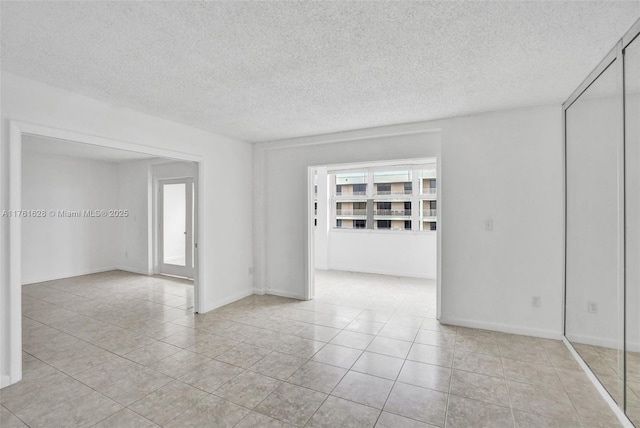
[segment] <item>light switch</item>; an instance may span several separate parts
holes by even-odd
[[[485,223],[485,230],[488,231],[493,231],[494,224],[492,219],[487,219]]]

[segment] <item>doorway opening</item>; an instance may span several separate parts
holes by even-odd
[[[10,311],[8,315],[10,376],[2,381],[2,387],[22,379],[22,351],[23,318],[29,306],[33,317],[43,315],[42,305],[52,305],[52,310],[74,309],[79,319],[91,315],[109,328],[92,332],[100,342],[97,346],[124,352],[129,343],[140,343],[138,339],[155,333],[155,324],[197,313],[200,309],[198,247],[200,240],[198,195],[202,192],[198,179],[202,157],[28,123],[10,121],[10,208],[35,214],[15,216],[9,219],[9,254],[10,272],[8,296]],[[155,168],[169,168],[176,165],[187,165],[194,173],[169,176],[173,178],[190,176],[192,185],[190,205],[192,213],[189,230],[193,245],[189,255],[191,271],[187,276],[189,280],[157,277],[156,232],[153,217],[153,207],[156,200],[153,184]],[[46,292],[28,284],[41,284],[49,280]],[[70,322],[70,328],[88,326],[81,322]],[[123,334],[123,330],[131,329],[134,322],[136,330]],[[38,295],[22,293],[27,288]],[[122,293],[129,293],[130,300],[124,299]],[[61,292],[70,299],[60,299]]]
[[[438,158],[416,159],[350,164],[313,166],[308,168],[308,284],[306,298],[330,303],[356,305],[388,314],[401,307],[421,318],[439,318],[438,276],[440,236],[439,227]]]

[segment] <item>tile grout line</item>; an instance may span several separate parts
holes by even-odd
[[[206,357],[210,361],[215,361],[225,364],[229,364],[235,367],[240,367],[243,371],[239,373],[218,387],[216,391],[239,376],[245,373],[250,372],[254,373],[274,379],[280,382],[279,387],[285,383],[312,390],[315,389],[293,384],[289,380],[300,368],[311,361],[333,367],[339,367],[326,363],[313,361],[312,358],[329,344],[349,349],[355,349],[348,346],[338,345],[332,342],[338,335],[344,332],[352,332],[366,334],[359,331],[348,330],[349,325],[356,321],[366,311],[376,312],[378,307],[376,302],[371,303],[364,309],[359,309],[358,315],[353,318],[351,316],[338,315],[338,313],[324,312],[323,311],[331,309],[323,306],[321,311],[316,311],[310,308],[299,308],[299,310],[303,310],[308,312],[311,314],[317,314],[322,323],[329,323],[327,320],[331,320],[331,317],[340,318],[348,318],[351,320],[339,328],[326,326],[330,328],[335,328],[338,332],[326,342],[324,340],[320,341],[314,338],[306,337],[301,335],[302,331],[312,326],[317,326],[321,327],[327,324],[316,324],[313,322],[305,321],[301,321],[282,316],[278,316],[279,310],[291,305],[286,304],[290,301],[284,298],[282,301],[278,300],[271,304],[265,307],[268,309],[263,312],[261,310],[261,305],[245,305],[239,308],[233,307],[228,311],[220,314],[221,319],[240,325],[271,332],[288,337],[305,340],[320,342],[321,344],[317,351],[307,357],[301,358],[304,359],[303,364],[284,380],[276,378],[256,372],[253,368],[263,360],[274,353],[279,352],[285,355],[299,358],[300,353],[295,350],[295,346],[286,352],[282,352],[276,347],[264,347],[260,345],[255,345],[250,336],[243,336],[239,343],[248,344],[246,345],[255,346],[270,352],[247,367],[238,366],[225,361],[217,360],[216,357],[210,357],[204,354],[201,354],[192,350],[188,350],[188,348],[198,343],[198,339],[192,344],[185,347],[177,346],[181,351],[185,351]],[[359,354],[355,361],[347,368],[341,367],[339,368],[346,370],[338,382],[334,385],[329,394],[325,393],[326,396],[320,405],[306,422],[307,425],[309,422],[328,399],[329,396],[331,396],[338,386],[344,379],[346,375],[353,371],[355,373],[361,373],[353,369],[358,360],[363,356],[365,352],[370,352],[377,355],[387,355],[367,350],[373,340],[378,337],[387,337],[380,335],[380,332],[389,325],[412,328],[410,325],[395,324],[390,324],[394,316],[401,314],[404,309],[402,309],[403,302],[407,300],[404,298],[396,305],[392,315],[383,322],[381,327],[376,334],[370,335],[374,337],[364,350],[358,348]],[[176,321],[187,319],[188,315],[187,316],[167,321],[165,321],[161,318],[156,318],[145,316],[143,317],[161,323],[169,323],[173,325],[190,328],[190,331],[196,332],[203,331],[208,335],[217,336],[224,338],[229,338],[236,341],[231,330],[227,335],[221,335],[206,328],[200,329],[194,323],[194,326],[186,326]],[[116,356],[145,368],[148,368],[157,372],[162,373],[129,359],[127,356],[118,354],[114,352],[92,343],[85,339],[80,338],[43,322],[24,316],[41,325],[61,332],[64,334],[96,347]],[[382,407],[379,411],[376,421],[379,420],[390,397],[394,389],[398,383],[403,383],[398,380],[402,371],[405,367],[407,361],[414,361],[408,359],[408,352],[403,359],[400,369],[396,375],[390,390],[386,397],[385,402]],[[213,396],[225,401],[234,403],[231,401],[215,395],[215,392],[209,392],[189,384],[179,379],[183,376],[183,375],[175,378],[172,376],[167,376],[172,379],[168,382],[170,383],[176,381],[207,393],[202,399],[203,400],[210,396]],[[412,342],[407,342],[411,344],[410,349],[419,342],[416,342],[417,336],[422,331],[431,331],[439,333],[443,333],[442,331],[430,329],[425,329],[421,328],[426,319],[432,319],[430,316],[416,316],[422,319],[421,324],[417,329],[417,332]],[[273,328],[262,328],[255,325],[261,320],[267,320],[272,317],[284,320],[282,324],[276,323]],[[39,359],[39,358],[24,351],[26,353],[37,359],[57,371],[85,385],[92,390],[104,396],[105,395],[80,381],[73,376]],[[143,345],[140,347],[128,352],[129,353],[146,346],[150,346],[156,343],[166,343],[171,344],[168,342],[164,342],[164,339],[171,336],[181,334],[181,331],[159,339],[153,337],[149,338],[154,341],[147,345]],[[445,417],[444,424],[446,425],[449,407],[449,402],[451,394],[451,389],[453,377],[451,375],[449,381],[449,385],[447,397],[447,402],[445,406]],[[56,303],[51,303],[38,297],[28,296],[36,301],[41,301],[53,307],[58,307],[71,312],[76,313],[73,309],[67,308]],[[502,350],[498,341],[499,357],[502,371],[502,375],[501,379],[506,383],[507,381],[504,370],[504,366],[505,358],[503,358]],[[507,384],[507,390],[509,401],[509,407],[511,410],[512,420],[515,424],[514,410],[509,387]],[[287,330],[283,324],[288,322],[297,324],[305,324],[297,330],[295,326],[292,330]],[[271,395],[273,391],[252,409],[249,409],[243,405],[239,406],[248,410],[248,414],[239,420],[243,420],[247,416],[266,399]],[[243,321],[243,317],[249,317],[252,311],[261,311],[260,316]],[[339,398],[343,400],[361,405],[372,409],[376,408],[349,399]],[[142,397],[130,405],[132,405],[167,385],[166,384]],[[109,323],[78,312],[77,314],[90,319],[100,321],[109,324]],[[342,306],[341,305],[337,303],[320,301],[322,305],[327,305]],[[390,380],[374,374],[363,373],[363,374],[376,378]],[[526,381],[516,380],[515,383],[523,383],[529,385],[533,385]],[[418,363],[441,367],[440,365],[421,362],[416,362]],[[570,397],[574,410],[577,412],[575,405],[575,400]],[[436,345],[430,345],[425,345],[445,349],[449,349],[449,348]],[[121,325],[113,324],[117,327],[122,328],[126,330],[131,331],[128,327],[121,327]],[[192,406],[175,416],[178,417],[193,407]],[[558,376],[558,367],[553,366],[555,375]],[[202,363],[202,364],[189,371],[193,372],[206,363]],[[452,362],[452,364],[449,368],[451,374],[453,373],[453,366],[455,362]],[[127,311],[116,306],[112,305],[116,310],[123,311]],[[563,391],[568,395],[567,387],[563,384]],[[462,337],[465,335],[461,335],[456,330],[455,337]],[[456,347],[454,345],[453,352],[453,358],[455,358]],[[137,299],[142,301],[148,301],[131,296],[130,299]],[[160,361],[171,357],[171,355],[168,356],[156,361]],[[137,414],[139,414],[129,408],[129,406],[124,406],[124,407]],[[149,302],[155,305],[162,305],[149,300]],[[475,373],[475,372],[462,369],[460,370],[471,373]],[[365,318],[362,318],[363,321],[373,322]],[[98,367],[109,362],[105,362],[94,367]],[[84,296],[77,296],[91,301]],[[426,388],[418,385],[418,387],[431,390],[430,388]],[[91,367],[80,372],[80,373],[93,368]],[[578,415],[580,422],[582,422],[582,417]],[[486,403],[481,400],[473,400],[483,403]],[[168,310],[175,309],[175,307],[170,307]],[[392,336],[390,339],[399,340]],[[303,345],[300,350],[306,349]],[[54,286],[49,288],[57,290]],[[368,309],[368,307],[373,307],[376,309]],[[343,306],[346,309],[350,306]],[[185,331],[185,335],[190,332]],[[409,311],[414,311],[413,309],[409,309]],[[403,414],[399,416],[406,417]],[[236,345],[229,349],[233,349]],[[545,349],[545,354],[548,352]],[[536,364],[534,363],[526,363],[529,364]],[[236,424],[240,422],[237,420]],[[332,325],[336,325],[334,322]],[[241,328],[240,331],[244,331]],[[150,337],[145,335],[144,337]]]
[[[506,373],[504,369],[504,363],[502,355],[502,349],[498,342],[498,348],[501,367],[503,374],[503,379],[507,393],[507,397],[509,401],[509,406],[511,417],[513,427],[515,428],[516,426],[514,410],[512,403],[511,394],[511,390],[506,380]]]

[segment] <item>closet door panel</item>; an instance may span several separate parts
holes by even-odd
[[[622,239],[621,191],[623,182],[622,170],[622,86],[619,62],[615,59],[566,111],[566,292],[565,335],[619,405],[624,406],[624,289],[621,275]]]
[[[624,55],[625,77],[625,260],[626,306],[626,371],[627,391],[626,402],[627,414],[636,426],[640,426],[640,39],[636,38],[625,50]]]

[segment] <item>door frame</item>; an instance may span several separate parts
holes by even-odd
[[[155,257],[154,272],[158,274],[163,274],[175,276],[184,277],[183,272],[179,272],[180,266],[168,264],[164,264],[164,237],[163,230],[164,220],[163,207],[164,197],[163,186],[166,184],[185,184],[186,208],[193,206],[190,217],[186,212],[186,225],[185,260],[186,278],[193,279],[195,272],[195,249],[196,245],[195,238],[195,232],[191,232],[195,227],[195,217],[196,213],[195,204],[197,198],[195,197],[196,183],[195,177],[179,177],[163,179],[165,178],[154,179],[154,192],[157,196],[157,201],[154,205],[153,212],[157,238],[154,245]],[[188,192],[189,184],[193,186],[192,193]],[[179,268],[174,270],[173,266]]]
[[[171,159],[194,162],[196,167],[196,177],[203,173],[204,157],[199,155],[175,151],[103,137],[16,120],[8,120],[9,135],[8,210],[21,210],[22,196],[22,135],[32,135],[76,142],[97,146],[142,153]],[[2,320],[8,335],[8,353],[1,356],[8,358],[9,375],[0,378],[0,388],[16,383],[22,379],[22,276],[22,259],[21,255],[22,245],[22,226],[20,217],[11,217],[9,221],[8,290],[5,296],[8,303],[7,313]],[[201,305],[199,280],[200,274],[199,253],[196,245],[195,257],[194,288],[194,312],[201,312]],[[195,226],[196,244],[204,242],[204,236],[199,226],[200,210],[199,200],[204,193],[200,179],[196,187]]]

